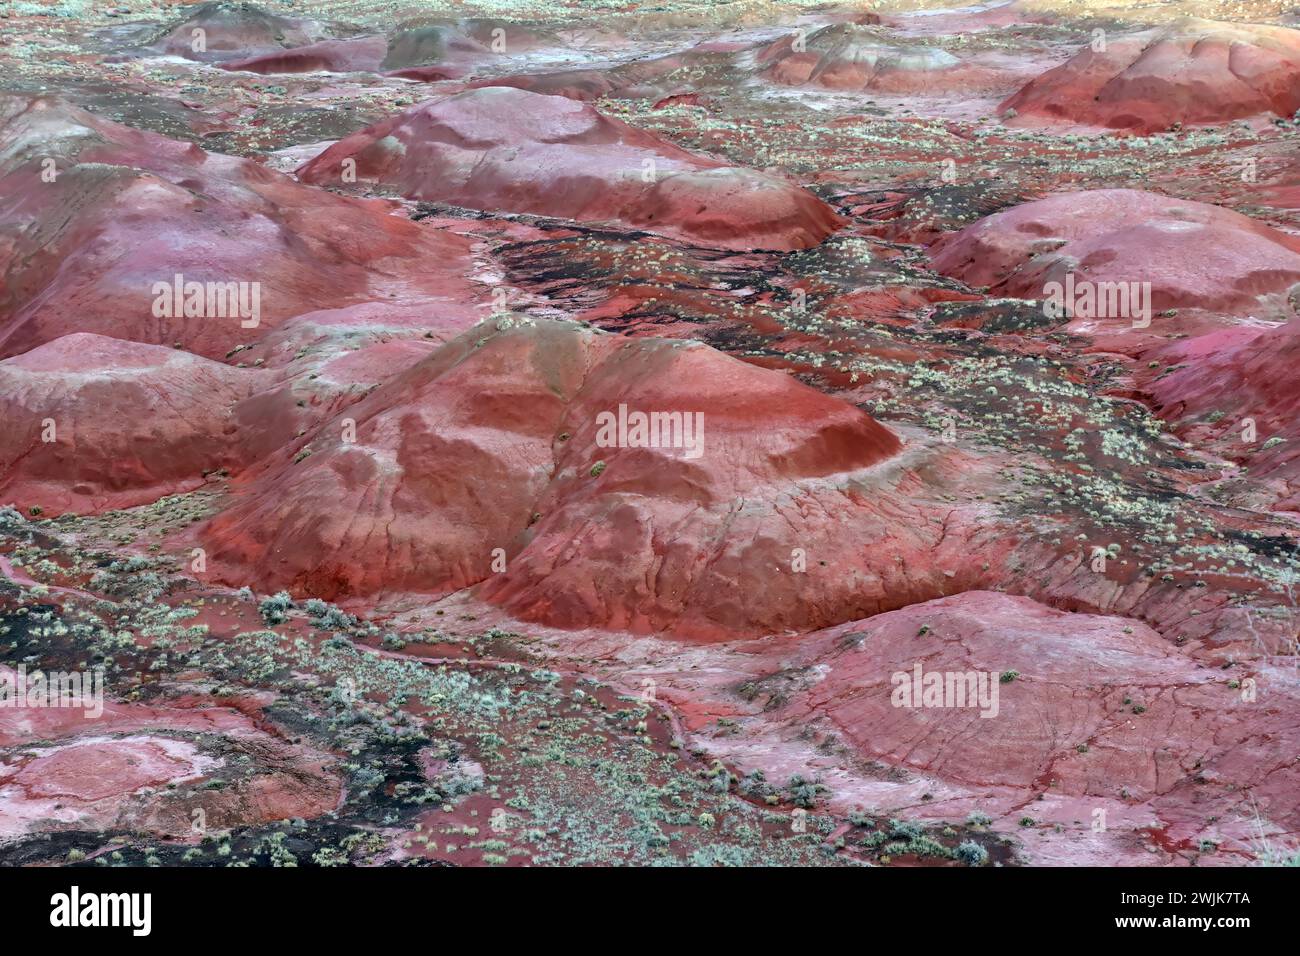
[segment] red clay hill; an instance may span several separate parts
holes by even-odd
[[[387,73],[399,77],[428,81],[457,77],[504,56],[533,48],[541,41],[533,32],[517,23],[488,19],[464,19],[455,21],[403,25],[388,36],[376,34],[338,39],[327,39],[222,61],[221,69],[268,74],[297,73],[318,71]]]
[[[0,357],[14,355],[72,332],[83,331],[186,349],[217,360],[254,341],[289,318],[314,310],[382,303],[386,312],[408,316],[410,304],[424,305],[422,322],[458,320],[479,289],[467,276],[472,270],[468,240],[393,215],[390,203],[347,198],[304,186],[253,161],[204,152],[196,146],[118,125],[52,98],[0,96],[0,199],[6,211],[0,234]],[[390,315],[369,315],[364,324],[389,321]]]
[[[989,591],[973,591],[917,604],[803,637],[803,651],[790,654],[787,643],[756,642],[737,658],[755,660],[749,682],[733,674],[726,688],[712,674],[684,674],[682,690],[702,712],[729,713],[770,766],[773,739],[778,753],[807,740],[834,739],[880,771],[864,781],[832,781],[843,804],[902,809],[949,821],[977,811],[1021,832],[1026,854],[1038,863],[1101,861],[1151,862],[1132,831],[1148,828],[1167,850],[1191,852],[1223,843],[1222,863],[1242,860],[1267,830],[1288,833],[1300,825],[1300,794],[1288,783],[1300,734],[1289,714],[1299,701],[1287,664],[1259,661],[1230,669],[1196,659],[1145,624],[1128,617],[1064,612],[1021,597]],[[746,753],[745,743],[718,738],[713,746]],[[748,688],[738,702],[735,687]]]
[[[786,180],[690,154],[659,137],[602,115],[589,105],[560,96],[548,96],[510,87],[484,87],[420,105],[340,141],[298,170],[301,180],[318,185],[341,185],[353,172],[356,179],[395,187],[403,196],[493,211],[527,213],[589,222],[608,221],[717,248],[789,251],[815,246],[837,228],[841,220],[827,204]]]
[[[0,498],[27,511],[35,508],[48,515],[128,507],[199,486],[205,473],[239,466],[243,458],[236,446],[235,403],[247,397],[261,372],[238,369],[170,348],[123,341],[89,333],[73,333],[0,363],[0,405],[6,425],[0,436]]]
[[[757,62],[765,78],[784,85],[814,85],[837,90],[874,90],[889,93],[922,93],[945,89],[969,90],[1001,86],[1004,90],[1006,81],[1000,71],[966,62],[940,48],[904,41],[886,29],[849,23],[829,25],[808,35],[801,32],[778,40],[758,51]]]
[[[247,56],[254,52],[268,53],[312,43],[326,38],[329,32],[326,25],[315,20],[275,15],[250,3],[234,2],[208,2],[194,6],[185,18],[164,29],[150,45],[159,52],[202,61],[222,60],[234,56]]]
[[[1105,189],[1066,193],[1022,204],[985,218],[935,243],[931,250],[933,266],[938,271],[1000,294],[1042,299],[1048,282],[1063,283],[1070,272],[1078,282],[1150,282],[1152,311],[1187,308],[1234,314],[1289,309],[1285,293],[1300,280],[1300,240],[1222,207],[1130,189]]]
[[[1001,112],[1014,111],[1022,118],[1128,130],[1143,134],[1168,129],[1173,125],[1210,124],[1269,114],[1290,118],[1300,107],[1300,31],[1280,26],[1244,24],[1188,19],[1143,34],[1113,37],[1085,48],[1061,65],[1039,76],[1001,104]]]
[[[331,599],[407,591],[446,594],[494,576],[484,594],[531,617],[570,627],[599,622],[638,628],[664,627],[685,613],[734,626],[772,614],[818,617],[828,605],[861,599],[850,586],[807,609],[767,578],[771,568],[790,567],[793,547],[813,548],[833,532],[832,508],[853,508],[853,494],[837,490],[845,476],[881,464],[901,449],[898,439],[863,412],[776,373],[743,363],[696,343],[605,335],[570,323],[502,324],[502,329],[476,328],[382,386],[327,425],[299,451],[286,450],[280,465],[237,491],[236,501],[201,532],[220,579],[265,590],[281,588]],[[635,413],[668,415],[659,447],[642,447]],[[738,584],[758,589],[743,601],[734,591]]]

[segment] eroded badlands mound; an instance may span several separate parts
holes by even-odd
[[[267,74],[288,74],[320,71],[333,72],[381,72],[416,80],[440,80],[460,76],[511,53],[520,53],[535,47],[539,42],[531,31],[507,20],[466,19],[452,22],[401,26],[388,35],[373,35],[321,40],[221,62],[222,69]]]
[[[0,363],[0,403],[7,426],[0,440],[0,497],[26,510],[37,507],[49,513],[120,508],[154,501],[164,494],[195,488],[208,472],[236,468],[244,463],[234,436],[238,429],[232,406],[249,395],[257,375],[171,348],[134,343],[88,333],[73,333]]]
[[[1004,114],[1150,133],[1180,124],[1214,124],[1267,113],[1288,119],[1300,109],[1300,31],[1286,27],[1188,19],[1136,36],[1107,36],[1105,31],[1065,63],[1035,79],[1000,105]]]
[[[777,41],[757,53],[757,61],[765,78],[787,85],[813,84],[830,89],[873,90],[894,93],[904,93],[943,89],[980,89],[998,84],[998,72],[966,63],[945,50],[919,44],[900,46],[890,31],[884,28],[847,23],[829,26],[808,35],[803,31]]]
[[[612,222],[720,248],[794,250],[816,245],[836,228],[840,220],[828,206],[803,189],[777,178],[695,156],[660,138],[603,115],[587,104],[508,87],[486,87],[428,103],[340,141],[297,172],[305,182],[336,186],[353,179],[393,186],[407,197],[501,212],[521,212],[592,222]]]
[[[1042,299],[1050,282],[1063,284],[1072,272],[1081,291],[1086,283],[1148,283],[1151,310],[1194,309],[1218,313],[1291,314],[1288,292],[1300,282],[1300,238],[1221,207],[1130,189],[1066,193],[1022,204],[986,218],[932,245],[933,268],[999,294]]]
[[[56,100],[40,97],[0,97],[0,199],[5,209],[0,250],[0,355],[11,356],[74,331],[86,331],[158,345],[178,345],[208,358],[221,359],[290,318],[313,310],[381,300],[394,309],[414,301],[455,313],[455,301],[468,299],[468,243],[456,236],[422,230],[381,202],[350,199],[307,188],[250,160],[208,153],[196,146],[127,128]]]
[[[1300,823],[1300,798],[1283,783],[1300,740],[1300,727],[1287,715],[1296,704],[1296,686],[1285,671],[1265,665],[1250,678],[1278,707],[1260,716],[1242,708],[1240,697],[1216,669],[1187,659],[1145,626],[1119,618],[1058,612],[1023,598],[979,591],[912,606],[834,630],[823,638],[835,650],[818,660],[819,675],[784,700],[766,700],[767,718],[794,731],[810,721],[825,720],[863,757],[909,771],[938,799],[1044,825],[1098,820],[1100,810],[1107,826],[1153,825],[1167,844],[1191,848],[1203,833],[1207,819],[1219,818],[1218,834],[1249,837],[1249,823],[1232,818],[1233,790],[1245,787],[1270,802],[1287,830]],[[936,693],[933,675],[959,674],[972,707],[899,707],[902,695]],[[1052,780],[1050,791],[1040,800],[1026,781]],[[1106,857],[1097,845],[1080,849],[1093,862]],[[978,736],[978,749],[965,742]]]
[[[1288,198],[1297,170],[1300,57],[1293,20],[1252,4],[1254,23],[1175,19],[1169,10],[1040,1],[955,10],[703,2],[579,11],[512,1],[388,7],[328,0],[269,10],[246,3],[101,11],[57,0],[14,6],[0,28],[0,862],[25,864],[364,865],[1212,865],[1293,862],[1300,849],[1297,648],[1300,211]],[[61,702],[46,691],[95,676],[101,696]],[[1177,11],[1225,16],[1223,5],[1181,0]]]
[[[817,511],[855,507],[851,477],[899,452],[899,439],[860,411],[774,372],[761,370],[698,344],[649,339],[625,340],[564,323],[505,322],[500,331],[472,329],[321,428],[316,438],[240,494],[239,500],[201,532],[223,580],[333,599],[410,590],[446,595],[501,574],[484,588],[486,597],[550,624],[657,630],[684,616],[732,628],[796,623],[784,587],[773,581],[763,602],[735,602],[747,579],[799,565],[793,549],[826,539],[826,520]],[[847,586],[833,600],[862,600]]]
[[[152,44],[159,52],[199,60],[217,60],[259,51],[279,50],[309,44],[327,36],[327,26],[315,20],[281,16],[247,3],[217,0],[194,5],[179,21],[165,28]]]

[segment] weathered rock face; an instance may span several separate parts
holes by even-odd
[[[1001,104],[1001,111],[1013,110],[1022,117],[1149,133],[1180,124],[1213,124],[1267,113],[1290,118],[1300,107],[1300,31],[1283,27],[1189,19],[1152,32],[1130,37],[1110,38],[1101,49],[1086,48],[1061,65],[1034,80]]]
[[[13,355],[72,332],[85,331],[161,345],[177,344],[209,358],[224,358],[232,348],[247,346],[290,317],[318,309],[381,301],[390,313],[413,303],[450,307],[473,298],[467,241],[393,215],[387,203],[343,198],[305,187],[250,161],[206,153],[197,147],[122,127],[48,98],[6,97],[0,103],[0,196],[6,214],[0,232],[0,356]]]
[[[388,70],[395,70],[437,64],[456,54],[470,54],[487,55],[489,49],[464,31],[460,31],[449,25],[440,24],[402,30],[389,40],[380,68]]]
[[[407,197],[497,211],[530,213],[586,221],[609,221],[721,248],[792,250],[815,246],[841,223],[830,207],[803,190],[782,180],[697,157],[653,135],[604,116],[586,104],[508,87],[485,87],[420,106],[338,142],[298,170],[302,180],[320,185],[344,183],[345,164],[361,180],[393,186]]]
[[[861,412],[772,372],[757,369],[704,347],[657,340],[626,340],[559,323],[540,323],[495,333],[475,330],[419,363],[323,428],[300,458],[259,479],[201,533],[224,579],[335,597],[407,590],[447,593],[489,578],[484,594],[529,616],[564,626],[603,624],[656,629],[690,613],[705,627],[774,626],[764,615],[801,615],[798,610],[736,595],[736,585],[780,593],[782,585],[757,586],[757,576],[791,565],[793,549],[835,534],[818,512],[854,507],[849,476],[886,460],[900,448],[898,439]],[[630,412],[675,416],[681,428],[661,435],[665,447],[638,447],[652,436],[616,431],[620,405]],[[847,581],[827,602],[858,600]],[[759,406],[766,409],[760,431],[754,417]]]
[[[757,61],[765,78],[786,85],[811,84],[838,90],[875,90],[894,93],[908,93],[960,88],[968,90],[998,85],[1001,73],[966,63],[942,49],[918,45],[904,46],[886,30],[846,23],[827,26],[809,35],[798,34],[778,40],[758,52]]]
[[[199,486],[205,474],[222,468],[236,470],[243,464],[232,407],[249,394],[260,373],[241,370],[180,351],[77,332],[0,363],[0,406],[6,426],[0,438],[0,498],[25,510],[38,505],[47,514],[131,506]]]
[[[513,55],[534,48],[543,42],[543,38],[527,27],[517,22],[487,18],[469,18],[452,21],[408,25],[391,35],[380,68],[396,75],[417,79],[437,79],[443,75],[459,76],[473,68],[505,55]]]
[[[1230,210],[1208,204],[1175,199],[1139,190],[1107,189],[1062,194],[1016,206],[990,216],[932,245],[933,268],[973,285],[988,286],[996,293],[1032,298],[1047,298],[1049,282],[1064,283],[1071,272],[1078,283],[1149,283],[1151,311],[1182,308],[1238,314],[1264,309],[1290,311],[1285,293],[1300,280],[1300,240]],[[1097,316],[1096,324],[1125,322],[1130,316]],[[1067,303],[1067,315],[1078,311]]]

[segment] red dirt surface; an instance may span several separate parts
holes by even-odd
[[[1300,357],[1300,325],[1292,322],[1274,327],[1240,327],[1180,343],[1155,352],[1165,366],[1175,370],[1148,384],[1154,410],[1191,440],[1213,446],[1227,458],[1250,469],[1250,487],[1245,505],[1271,501],[1273,509],[1300,512],[1300,391],[1293,386],[1293,372]]]
[[[305,73],[319,71],[341,72],[378,71],[388,48],[388,43],[382,35],[342,40],[327,40],[285,50],[222,62],[221,69],[266,74]]]
[[[29,832],[132,827],[150,830],[166,839],[196,840],[209,828],[222,829],[235,825],[253,825],[299,815],[314,816],[334,809],[342,795],[339,782],[326,768],[324,756],[274,737],[238,708],[186,701],[186,706],[158,707],[105,701],[102,714],[91,717],[80,709],[0,708],[0,747],[24,746],[22,752],[0,759],[0,839],[10,839]],[[251,772],[230,788],[201,787],[205,781],[230,774],[234,765],[251,760]],[[192,787],[203,791],[200,797],[188,792]]]
[[[1133,839],[1134,831],[1152,828],[1163,850],[1186,860],[1207,840],[1224,847],[1223,856],[1201,856],[1202,864],[1242,862],[1261,836],[1255,817],[1236,813],[1242,790],[1263,794],[1276,815],[1277,832],[1293,830],[1300,802],[1285,782],[1294,771],[1297,727],[1288,715],[1296,703],[1293,671],[1271,665],[1225,668],[1189,658],[1153,630],[1128,618],[1063,612],[1022,597],[971,590],[800,637],[771,637],[714,648],[707,653],[676,650],[666,642],[634,641],[622,651],[621,671],[630,682],[654,680],[657,694],[682,710],[687,728],[708,752],[777,774],[815,769],[825,775],[838,807],[945,821],[984,813],[996,827],[1021,831],[1029,852],[1039,864],[1154,863],[1151,838]],[[958,675],[971,703],[922,706],[923,698],[896,704],[901,686],[911,691],[920,664],[923,696],[925,675]],[[571,651],[584,655],[603,650],[596,640],[585,640]],[[1249,693],[1267,696],[1274,705],[1259,713]],[[983,692],[968,676],[984,674]]]

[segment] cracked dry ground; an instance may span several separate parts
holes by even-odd
[[[0,706],[0,862],[84,865],[1247,865],[1293,861],[1300,841],[1300,690],[1296,615],[1300,260],[1300,24],[1278,3],[1181,2],[1152,9],[1044,0],[945,11],[940,3],[316,3],[98,4],[53,0],[14,6],[0,28],[0,674],[103,671],[103,710]],[[703,414],[703,452],[605,443],[599,416],[618,408]],[[1149,322],[1044,309],[1048,286],[1065,278],[1149,285]],[[984,706],[898,706],[896,674],[986,675]],[[154,289],[177,282],[256,283],[221,312]]]

